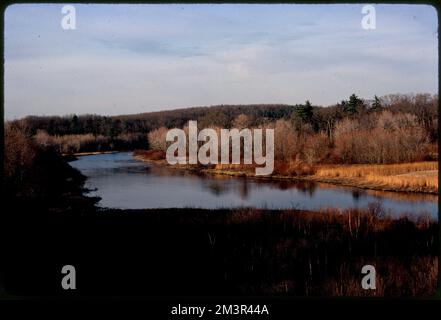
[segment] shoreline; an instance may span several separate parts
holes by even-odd
[[[218,175],[224,175],[234,177],[260,180],[275,181],[287,180],[296,181],[307,181],[330,184],[338,186],[349,187],[370,190],[403,193],[408,193],[438,195],[438,190],[433,190],[432,188],[418,189],[410,187],[400,188],[396,188],[392,186],[373,182],[362,179],[346,178],[321,177],[314,175],[294,176],[282,175],[256,176],[250,172],[237,170],[226,170],[210,168],[201,168],[190,165],[181,165],[173,166],[169,165],[163,160],[158,160],[148,159],[140,155],[133,154],[134,159],[159,166],[201,174]]]
[[[73,157],[80,156],[87,156],[92,155],[107,154],[118,153],[122,151],[91,151],[93,152],[88,152],[70,153],[72,154],[67,153],[63,153],[62,156],[65,157],[70,157],[75,156]]]

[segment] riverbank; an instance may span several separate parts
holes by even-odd
[[[268,180],[301,180],[319,182],[349,187],[381,191],[417,193],[438,194],[438,162],[433,161],[397,164],[375,165],[360,165],[356,164],[352,165],[303,165],[304,168],[297,170],[295,175],[289,174],[281,174],[275,173],[269,176],[256,176],[254,172],[254,167],[247,167],[243,165],[218,165],[214,166],[182,165],[176,165],[172,166],[167,163],[162,152],[148,151],[134,151],[134,158],[138,160],[161,166],[166,166],[171,168],[205,174],[212,174]]]
[[[65,157],[74,156],[86,156],[91,155],[108,154],[117,153],[121,151],[95,151],[93,152],[87,152],[69,153],[63,154],[61,155]]]

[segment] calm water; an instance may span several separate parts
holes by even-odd
[[[159,167],[135,160],[130,153],[114,153],[79,157],[79,159],[70,163],[88,177],[86,188],[97,189],[89,194],[102,197],[99,206],[128,209],[152,208],[191,207],[205,208],[240,207],[272,208],[277,209],[287,208],[314,209],[329,207],[347,208],[352,207],[364,207],[371,203],[380,201],[386,210],[391,210],[397,214],[406,213],[419,214],[425,212],[437,218],[437,195],[422,195],[372,191],[338,187],[326,184],[320,184],[311,182],[271,181],[260,181],[224,176],[217,176],[197,175],[174,169]]]

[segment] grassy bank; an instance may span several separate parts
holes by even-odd
[[[417,162],[415,163],[392,164],[386,165],[355,165],[319,166],[314,174],[313,178],[319,181],[335,183],[354,186],[364,188],[392,191],[421,192],[438,194],[438,162]]]
[[[357,164],[351,165],[337,165],[321,164],[311,165],[304,163],[284,163],[276,162],[275,171],[271,176],[255,176],[254,166],[228,164],[226,165],[205,166],[191,165],[180,165],[172,166],[168,165],[164,158],[165,154],[160,151],[145,151],[139,150],[134,153],[136,159],[164,166],[210,174],[220,174],[241,177],[247,177],[259,179],[300,179],[366,189],[386,191],[405,192],[413,192],[434,194],[438,194],[438,162],[432,161],[409,163],[377,165],[361,165]]]

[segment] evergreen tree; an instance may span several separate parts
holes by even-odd
[[[297,114],[304,123],[310,123],[312,122],[313,112],[313,108],[309,101],[310,100],[307,100],[304,105],[299,105],[297,108]]]
[[[361,99],[360,99],[354,94],[353,94],[349,97],[349,101],[343,105],[345,113],[351,116],[355,115],[359,110],[359,107],[361,107],[363,103]]]
[[[71,133],[76,134],[80,133],[80,124],[79,117],[75,114],[74,114],[71,119],[70,124],[70,129]]]
[[[374,98],[374,102],[373,102],[371,107],[371,111],[376,112],[382,111],[383,107],[382,107],[380,99],[375,95]]]

